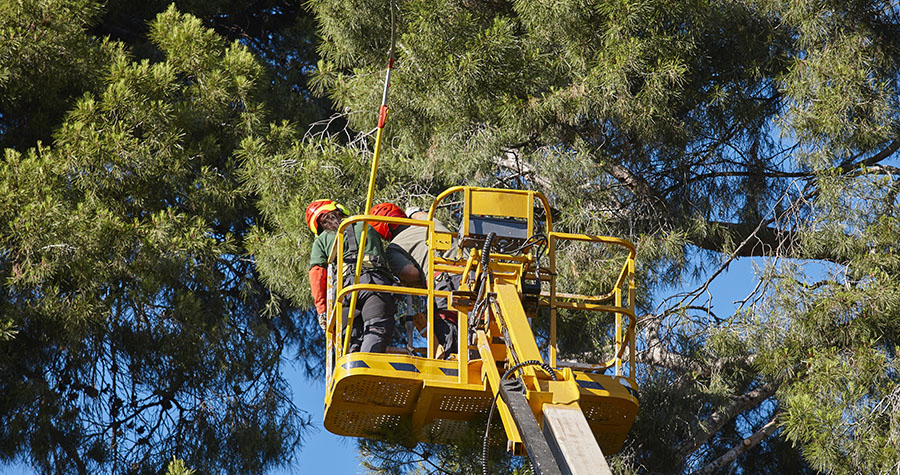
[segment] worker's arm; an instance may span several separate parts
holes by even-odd
[[[400,269],[397,276],[400,281],[404,286],[423,287],[422,282],[422,275],[414,264],[407,264]]]
[[[424,274],[410,254],[400,247],[394,244],[390,244],[385,248],[385,252],[391,271],[399,280],[402,286],[419,287],[425,287]]]
[[[328,254],[334,241],[334,233],[326,230],[317,236],[312,246],[310,256],[310,268],[308,272],[309,276],[311,293],[318,313],[318,322],[324,331],[327,311],[327,270]]]
[[[308,273],[310,281],[311,292],[318,314],[327,314],[327,285],[326,281],[327,277],[327,271],[325,267],[315,265],[310,268]]]

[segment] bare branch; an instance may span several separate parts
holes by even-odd
[[[778,388],[778,384],[768,383],[733,399],[727,406],[711,414],[699,424],[699,429],[690,440],[685,441],[676,448],[676,452],[680,458],[684,458],[699,448],[705,443],[729,421],[739,414],[760,404],[774,394]]]
[[[706,378],[730,365],[739,365],[748,366],[752,365],[757,356],[753,354],[743,357],[721,358],[711,361],[701,362],[687,357],[677,352],[673,352],[666,347],[660,334],[660,328],[664,315],[652,315],[643,317],[638,324],[642,326],[646,343],[646,349],[637,352],[636,359],[638,363],[679,371],[690,373],[696,378]]]
[[[695,373],[701,373],[705,372],[705,368],[700,364],[678,353],[670,351],[666,348],[659,334],[662,318],[657,316],[653,316],[643,320],[646,342],[646,349],[637,353],[636,358],[639,363],[657,366],[670,369]]]
[[[774,170],[766,170],[764,171],[729,171],[711,172],[692,176],[687,181],[692,182],[704,180],[712,178],[743,177],[751,177],[762,176],[766,178],[798,178],[811,177],[815,175],[813,171],[791,172],[785,172]]]
[[[776,417],[773,417],[770,421],[748,438],[742,441],[716,460],[705,466],[701,469],[693,473],[699,475],[711,474],[715,472],[719,469],[732,462],[743,453],[755,446],[775,432],[777,428]]]
[[[49,425],[50,436],[51,440],[62,448],[66,454],[76,465],[79,474],[88,474],[87,468],[84,462],[80,457],[77,449],[71,438],[68,437],[64,434],[52,424]]]
[[[525,161],[521,160],[520,155],[516,149],[506,149],[502,156],[497,156],[493,158],[494,164],[501,167],[508,169],[514,172],[519,176],[526,177],[538,185],[546,189],[551,187],[551,181],[545,177],[538,174],[533,166]]]
[[[742,223],[709,222],[718,228],[718,232],[695,238],[691,240],[692,244],[703,249],[721,252],[734,237],[743,241],[733,252],[729,259],[736,257],[758,257],[773,256],[775,249],[785,242],[792,243],[798,241],[800,237],[799,233],[770,226],[775,220],[769,219],[761,222],[754,228],[752,224]]]

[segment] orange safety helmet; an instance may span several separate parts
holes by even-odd
[[[342,205],[332,200],[324,199],[315,200],[307,207],[305,216],[307,225],[314,234],[318,234],[318,218],[323,215],[331,211],[339,210],[346,215],[350,215],[349,210]]]
[[[371,215],[380,216],[404,218],[408,218],[407,217],[403,210],[391,203],[382,203],[373,206],[370,212]],[[383,222],[378,222],[370,224],[385,240],[391,240],[394,236],[394,231],[400,226],[397,224],[391,224]]]

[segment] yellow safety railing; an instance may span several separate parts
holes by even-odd
[[[350,336],[353,324],[353,314],[348,315],[345,331],[337,330],[345,328],[343,312],[345,297],[356,295],[362,291],[384,292],[394,294],[426,297],[428,303],[433,302],[435,297],[442,298],[449,298],[449,292],[434,290],[434,279],[427,276],[434,276],[435,268],[439,271],[451,269],[442,258],[436,262],[433,252],[429,252],[429,262],[425,280],[426,288],[397,285],[359,284],[344,286],[343,278],[345,265],[343,257],[344,241],[344,230],[358,222],[370,223],[381,222],[392,224],[426,227],[429,236],[433,235],[434,221],[428,221],[404,218],[368,215],[355,215],[342,221],[337,231],[336,238],[337,259],[335,265],[335,285],[334,300],[327,314],[326,338],[329,364],[328,373],[331,374],[332,366],[337,359],[348,353]],[[435,341],[434,330],[434,308],[429,303],[426,307],[426,337],[427,341],[426,358],[434,358]],[[357,252],[362,255],[364,249],[360,248]],[[355,301],[347,306],[355,307]],[[330,358],[333,351],[334,359]]]
[[[615,346],[613,357],[601,364],[579,364],[577,368],[600,371],[615,367],[615,375],[623,376],[623,357],[626,350],[629,352],[627,376],[633,380],[635,376],[635,336],[636,318],[634,309],[635,289],[634,271],[636,251],[634,245],[629,241],[619,238],[603,236],[550,232],[548,250],[551,274],[550,283],[550,291],[546,296],[550,310],[550,366],[557,366],[556,308],[560,308],[611,313],[615,316],[614,340]],[[622,247],[628,252],[612,290],[602,295],[594,296],[575,294],[557,294],[556,251],[560,241],[575,241],[599,243]],[[623,323],[623,318],[627,318],[627,323]],[[611,304],[602,304],[611,300]]]
[[[538,204],[544,208],[545,219],[542,226],[548,239],[547,253],[550,261],[549,268],[541,268],[541,280],[550,284],[550,292],[541,303],[550,308],[550,333],[549,355],[551,366],[557,367],[558,346],[556,333],[557,321],[556,308],[612,313],[615,317],[614,343],[615,349],[613,358],[601,364],[578,364],[581,368],[594,371],[603,371],[613,367],[617,376],[623,376],[623,357],[628,349],[628,378],[635,379],[635,333],[636,319],[634,311],[634,298],[635,292],[634,271],[636,251],[633,243],[622,238],[554,232],[549,203],[543,193],[526,190],[502,190],[504,194],[517,195],[521,200],[527,197],[527,209],[532,210]],[[621,247],[628,251],[612,290],[601,295],[557,294],[556,250],[561,241],[573,241],[592,242]],[[440,204],[453,194],[463,194],[463,203],[470,202],[475,193],[497,193],[497,189],[457,186],[446,190],[436,197],[429,211],[428,219],[433,220]],[[467,275],[472,270],[479,271],[480,259],[470,260],[461,274]],[[498,216],[508,212],[501,203],[483,213]],[[463,208],[462,229],[463,234],[468,232],[467,224],[471,209]],[[533,216],[527,216],[529,234],[534,232],[537,225]],[[526,260],[531,256],[504,256],[505,261]],[[463,335],[461,326],[459,349],[463,348]]]
[[[446,272],[468,275],[480,265],[480,259],[470,258],[463,261],[462,249],[456,260],[444,259],[436,256],[436,251],[431,239],[437,239],[434,226],[435,213],[441,202],[455,193],[462,193],[467,197],[487,189],[459,186],[446,190],[437,197],[431,206],[426,220],[367,215],[357,215],[343,220],[337,232],[336,288],[332,305],[328,312],[328,325],[326,331],[327,347],[330,357],[333,351],[334,359],[329,358],[329,366],[348,352],[353,315],[349,316],[345,329],[343,319],[344,298],[366,291],[426,297],[426,358],[434,358],[436,348],[434,330],[435,309],[433,303],[435,298],[450,298],[450,292],[435,290],[435,273]],[[636,320],[634,308],[635,290],[634,268],[636,251],[633,243],[621,238],[553,232],[549,205],[542,193],[519,190],[503,190],[511,194],[530,195],[528,203],[540,204],[544,207],[546,218],[542,226],[547,237],[547,255],[550,265],[540,268],[541,280],[549,284],[549,292],[541,292],[541,305],[550,308],[549,364],[558,367],[557,309],[561,308],[613,314],[615,319],[614,336],[614,354],[609,360],[598,364],[579,363],[571,366],[584,370],[604,371],[614,367],[615,375],[635,379],[635,332]],[[425,288],[394,285],[358,284],[344,287],[343,230],[360,221],[368,223],[381,222],[392,224],[426,227],[429,249]],[[561,243],[566,241],[580,241],[622,247],[627,253],[612,289],[601,295],[590,295],[557,293],[556,251]],[[461,315],[459,319],[458,362],[460,383],[468,383],[465,369],[468,359],[467,319]],[[528,260],[530,256],[504,256],[507,261]],[[463,218],[463,232],[468,232],[465,227],[469,210],[465,210]],[[536,225],[529,221],[529,233]],[[478,257],[479,250],[472,250],[473,257]],[[454,232],[444,238],[458,237]]]

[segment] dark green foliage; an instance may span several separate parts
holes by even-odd
[[[0,5],[0,176],[0,392],[0,458],[28,457],[42,471],[160,472],[174,457],[201,471],[259,472],[288,458],[305,422],[289,403],[278,365],[284,345],[294,342],[310,373],[321,369],[320,334],[303,308],[309,305],[306,258],[312,238],[302,216],[311,199],[330,197],[361,213],[393,14],[397,58],[376,200],[423,205],[448,186],[460,184],[538,189],[550,198],[556,230],[627,237],[637,243],[641,412],[625,448],[611,463],[618,472],[896,472],[900,434],[897,352],[900,345],[897,175],[900,11],[889,3],[826,1],[494,0],[312,1],[182,1],[170,9],[164,1],[14,0]],[[451,446],[421,445],[411,450],[390,442],[363,442],[371,466],[389,473],[480,472],[478,439]],[[736,256],[764,258],[738,310],[710,307],[705,283],[690,293],[672,294],[690,281],[707,282]],[[610,286],[611,255],[598,248],[571,246],[560,250],[558,265],[569,292],[602,293]],[[596,361],[608,353],[609,316],[565,315],[560,331],[565,356]],[[497,458],[496,472],[525,471],[518,459]],[[440,211],[452,227],[452,208]]]
[[[469,429],[454,444],[439,444],[422,442],[410,447],[404,444],[398,433],[386,435],[379,440],[369,439],[358,439],[358,446],[361,454],[366,458],[364,465],[371,473],[397,475],[408,473],[430,473],[483,474],[483,454],[486,421],[479,420],[470,425]],[[505,436],[497,414],[495,413],[489,435],[488,456],[488,473],[526,473],[528,462],[522,457],[514,457],[506,453]]]
[[[83,41],[81,47],[108,59],[91,72],[99,87],[82,93],[56,130],[52,147],[40,146],[20,152],[7,148],[0,169],[0,267],[3,279],[0,313],[8,330],[0,357],[2,408],[0,412],[0,458],[5,461],[25,455],[41,472],[159,473],[174,456],[202,472],[260,473],[289,459],[308,421],[290,401],[290,392],[279,370],[285,342],[282,326],[292,327],[267,289],[259,281],[255,262],[246,252],[249,229],[261,221],[251,197],[241,189],[236,151],[242,141],[263,132],[267,118],[261,99],[264,68],[245,47],[203,27],[201,20],[169,7],[150,24],[148,37],[158,56],[154,61],[134,59],[122,44]],[[13,129],[3,136],[27,138]]]
[[[57,1],[15,0],[0,4],[0,148],[13,147],[22,150],[35,144],[39,140],[49,142],[53,129],[50,125],[57,125],[76,99],[86,90],[97,91],[101,86],[97,72],[107,60],[108,48],[86,33],[85,29],[96,22],[101,13],[101,2],[90,0],[79,1],[61,0]]]
[[[627,447],[614,464],[620,471],[709,472],[745,466],[747,471],[891,471],[897,456],[897,421],[881,410],[896,403],[897,294],[896,248],[898,118],[898,9],[875,2],[689,1],[456,1],[341,2],[318,0],[311,3],[324,42],[313,85],[345,112],[351,130],[372,130],[389,33],[389,8],[395,8],[397,59],[392,85],[392,111],[378,190],[382,199],[421,203],[448,185],[465,184],[537,189],[549,195],[557,229],[628,237],[638,244],[642,411]],[[738,256],[767,257],[738,311],[709,307],[706,283],[687,294],[669,295],[691,278],[703,283]],[[607,288],[602,253],[571,248],[561,251],[560,270],[578,292],[599,293]],[[572,314],[559,331],[569,355],[588,360],[603,353],[606,325]],[[844,398],[830,388],[859,387]],[[804,261],[831,263],[804,271]]]

